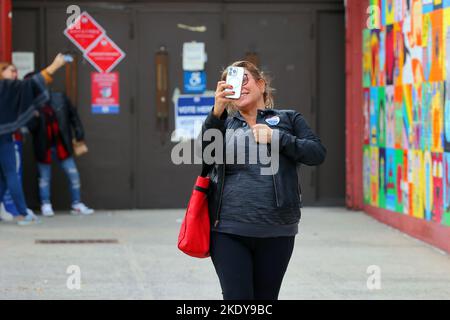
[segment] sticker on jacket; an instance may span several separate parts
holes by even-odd
[[[279,116],[276,116],[266,119],[265,120],[268,124],[272,126],[277,125],[280,121],[280,120]]]

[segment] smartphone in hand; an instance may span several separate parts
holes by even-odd
[[[242,67],[235,67],[231,66],[233,67],[228,67],[227,72],[226,83],[233,86],[233,88],[231,89],[225,89],[225,91],[233,91],[236,92],[232,95],[228,95],[225,97],[232,99],[239,99],[241,95],[242,84],[244,75],[244,68]]]
[[[74,62],[72,61],[74,60],[73,57],[69,54],[64,54],[64,60],[68,63]]]

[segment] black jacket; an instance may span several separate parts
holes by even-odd
[[[33,117],[34,110],[39,107],[48,99],[48,95],[44,78],[40,72],[26,80],[0,80],[0,135],[7,134],[11,134],[19,128],[25,126],[28,121]]]
[[[326,149],[322,144],[320,138],[315,135],[310,128],[301,114],[293,110],[286,110],[266,109],[257,111],[266,119],[277,116],[281,119],[278,124],[269,126],[273,129],[279,129],[279,168],[277,173],[273,175],[275,197],[278,207],[283,208],[299,208],[301,205],[301,194],[297,172],[297,165],[304,164],[311,166],[316,165],[320,165],[325,159],[326,153]],[[216,226],[219,220],[225,173],[225,165],[216,163],[209,167],[208,175],[210,178],[210,186],[208,192],[208,200],[211,222]],[[202,128],[202,136],[206,129],[219,129],[224,136],[226,129],[238,129],[242,124],[236,117],[229,117],[226,109],[220,119],[214,116],[211,111],[204,122]],[[206,147],[214,141],[202,141],[202,154]]]
[[[63,144],[70,155],[73,155],[73,148],[72,141],[73,137],[72,128],[74,132],[76,141],[80,141],[84,140],[84,130],[77,111],[68,98],[64,93],[56,92],[51,92],[48,104],[52,107],[59,127]],[[39,117],[34,116],[27,126],[33,136],[34,151],[37,161],[42,162],[45,160],[46,152],[51,145],[52,141],[48,141],[46,129],[46,118],[42,110],[39,110]]]

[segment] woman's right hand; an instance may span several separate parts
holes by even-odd
[[[62,53],[58,53],[54,60],[50,66],[48,66],[46,70],[50,73],[50,75],[54,74],[56,71],[66,64],[66,62]]]
[[[225,89],[232,89],[234,88],[230,85],[226,84],[226,81],[219,81],[217,85],[217,88],[215,94],[215,101],[213,113],[217,118],[220,118],[228,103],[235,101],[232,99],[227,98],[227,95],[233,95],[235,91],[225,91]]]

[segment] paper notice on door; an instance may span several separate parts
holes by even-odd
[[[204,65],[206,61],[205,43],[201,42],[188,42],[183,44],[183,71],[200,71],[204,69]]]
[[[35,63],[34,52],[13,52],[12,55],[12,61],[15,66],[16,66],[18,73],[18,79],[22,80],[24,76],[28,73],[33,72],[35,68]]]
[[[92,72],[91,75],[91,99],[92,113],[97,114],[118,114],[120,109],[119,90],[119,72],[105,73],[100,73]]]

